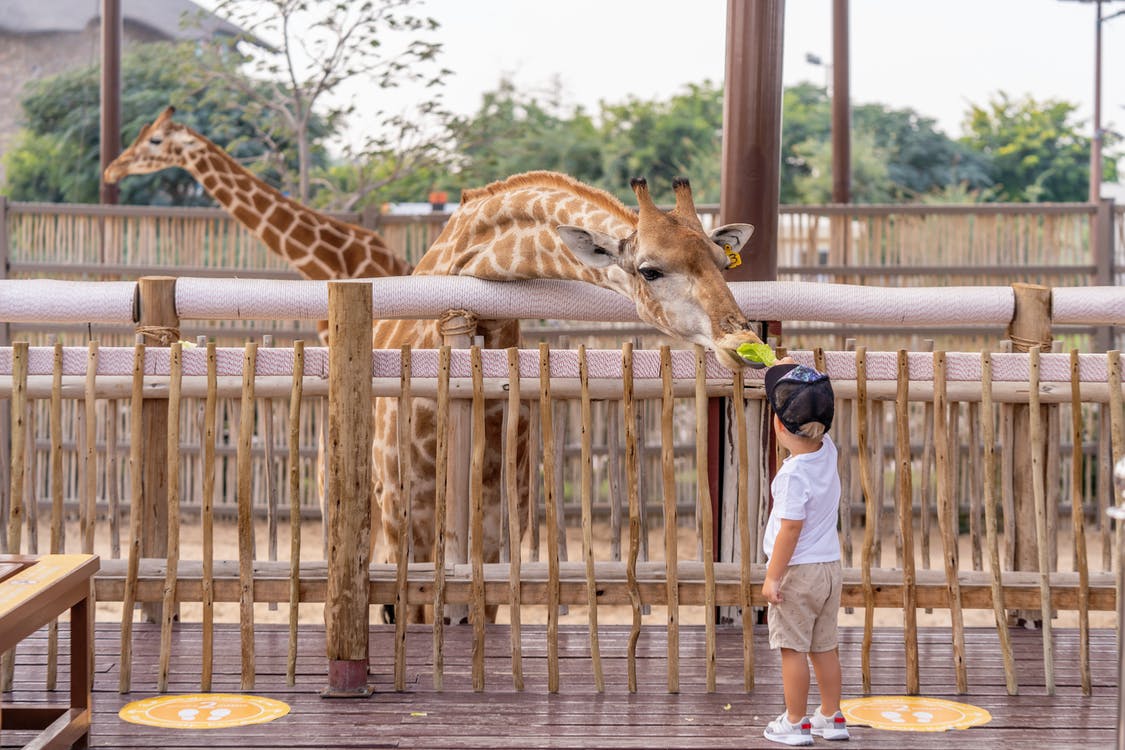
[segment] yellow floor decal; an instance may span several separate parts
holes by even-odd
[[[186,694],[155,697],[129,703],[119,711],[119,718],[132,723],[164,728],[185,729],[210,729],[234,727],[268,722],[286,715],[290,709],[289,705],[283,702],[259,696],[236,694]]]
[[[877,696],[841,701],[841,708],[849,724],[864,725],[883,730],[921,732],[938,732],[953,729],[963,729],[988,723],[992,718],[989,712],[979,707],[942,699],[916,696]]]

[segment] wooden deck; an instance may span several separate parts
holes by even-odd
[[[408,637],[408,693],[393,693],[393,627],[373,627],[370,682],[377,692],[368,699],[321,699],[317,692],[327,684],[323,629],[302,626],[295,688],[285,686],[286,629],[260,625],[256,636],[257,680],[253,693],[287,702],[291,714],[273,722],[232,729],[181,731],[139,726],[121,721],[116,714],[126,703],[155,695],[160,634],[157,625],[137,625],[132,694],[118,694],[119,627],[99,622],[96,635],[96,674],[91,747],[105,748],[521,748],[777,748],[761,736],[765,722],[783,707],[777,655],[769,651],[764,627],[756,636],[756,688],[750,695],[742,691],[741,630],[720,628],[718,643],[718,693],[706,694],[703,628],[685,627],[681,633],[681,694],[667,695],[664,630],[645,629],[638,644],[638,694],[628,694],[625,655],[629,629],[610,625],[599,630],[607,688],[603,696],[595,693],[585,627],[560,630],[560,693],[546,694],[546,644],[543,627],[523,627],[525,691],[512,689],[507,627],[491,625],[486,646],[487,693],[471,690],[471,627],[446,628],[445,691],[433,691],[430,630],[412,628]],[[1037,744],[1054,748],[1112,748],[1116,723],[1116,646],[1113,630],[1094,630],[1091,645],[1094,695],[1085,699],[1079,687],[1077,630],[1055,630],[1057,695],[1045,696],[1040,632],[1012,630],[1021,695],[1008,697],[994,629],[969,629],[966,634],[970,695],[957,697],[948,629],[922,629],[919,636],[922,692],[926,695],[964,701],[989,710],[992,723],[965,731],[907,734],[856,727],[849,748],[1030,748]],[[902,630],[876,630],[872,655],[874,695],[900,695],[904,688]],[[169,693],[199,692],[200,626],[186,623],[175,630]],[[16,657],[15,692],[3,700],[48,700],[42,689],[46,657],[45,630],[22,643]],[[213,692],[239,692],[238,625],[225,625],[217,635]],[[847,629],[840,635],[846,697],[858,696],[861,630]],[[20,747],[27,738],[14,730],[0,737],[2,748]],[[64,623],[59,662],[65,665],[68,648]],[[66,685],[65,670],[60,668],[59,685]]]

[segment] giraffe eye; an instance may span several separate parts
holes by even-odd
[[[660,270],[655,268],[647,267],[639,270],[640,275],[647,281],[651,282],[663,277],[664,273]]]
[[[160,137],[152,137],[148,140],[151,145],[158,146],[162,144],[163,139]]]

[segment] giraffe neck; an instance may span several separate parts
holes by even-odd
[[[390,250],[377,233],[314,211],[287,197],[248,171],[225,151],[199,135],[206,148],[195,154],[188,154],[182,166],[193,175],[222,207],[304,277],[316,280],[407,275],[411,272],[410,264]]]
[[[582,184],[564,175],[534,171],[463,194],[461,206],[415,269],[415,274],[469,275],[490,280],[546,279],[579,280],[624,292],[614,274],[590,266],[576,259],[566,247],[555,230],[558,225],[571,224],[623,238],[635,231],[637,219],[635,214],[609,194]]]

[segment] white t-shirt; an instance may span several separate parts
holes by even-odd
[[[789,565],[836,561],[841,559],[837,522],[841,490],[837,466],[837,448],[826,434],[820,448],[815,452],[790,456],[783,462],[771,484],[773,504],[764,533],[763,546],[767,558],[772,555],[773,547],[783,519],[804,521],[803,526]]]

